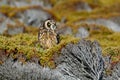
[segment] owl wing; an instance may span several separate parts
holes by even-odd
[[[56,37],[57,39],[57,44],[60,43],[60,35],[58,33]]]
[[[42,28],[39,28],[38,36],[38,40],[40,40],[41,36],[43,35],[44,31]]]
[[[38,33],[38,41],[40,37],[40,30]]]

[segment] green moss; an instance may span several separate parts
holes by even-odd
[[[66,19],[67,19],[69,23],[74,22],[80,20],[82,20],[92,18],[94,19],[99,18],[108,18],[112,16],[118,16],[120,15],[119,12],[120,12],[119,7],[120,7],[119,2],[120,2],[119,0],[116,2],[115,2],[112,0],[113,1],[107,0],[108,1],[99,0],[99,4],[95,4],[93,0],[89,1],[90,0],[66,0],[64,1],[58,1],[58,3],[56,3],[56,4],[52,9],[53,12],[57,20],[61,20],[61,18],[66,17]],[[78,11],[75,9],[75,5],[81,3],[85,3],[83,2],[88,2],[89,5],[91,5],[89,6],[93,8],[93,10],[90,12],[84,10],[82,11]],[[94,8],[93,7],[93,3],[94,4],[99,6],[94,6]],[[105,6],[107,4],[110,6]],[[113,4],[108,4],[111,3],[112,3],[113,2]]]
[[[34,5],[32,6],[27,6],[19,7],[15,7],[7,5],[2,5],[4,6],[0,6],[0,12],[4,14],[9,17],[13,17],[17,15],[16,14],[19,12],[22,12],[28,9],[39,9],[41,7],[39,6]]]
[[[112,59],[113,62],[119,62],[120,60],[120,46],[116,47],[107,47],[106,50],[105,48],[103,52],[105,56],[108,55],[110,55]]]
[[[0,42],[1,46],[0,44],[0,49],[5,49],[9,51],[14,50],[16,47],[18,50],[18,52],[24,52],[26,54],[30,52],[31,53],[33,53],[32,50],[35,49],[34,46],[31,46],[36,39],[36,36],[32,35],[24,34],[20,34],[18,35],[17,35],[13,37],[8,38],[3,36],[0,36]]]
[[[102,7],[103,6],[108,6],[116,4],[120,4],[120,0],[115,1],[113,0],[99,0],[99,1]]]
[[[100,41],[100,43],[102,47],[102,48],[111,47],[116,47],[120,45],[119,40],[120,42],[120,33],[114,33],[106,35],[102,34],[104,35],[100,34],[95,34],[91,37],[88,38],[92,40],[97,40],[99,43]]]
[[[75,38],[71,36],[61,36],[61,42],[57,45],[56,46],[49,49],[45,50],[42,49],[37,41],[37,36],[36,36],[32,34],[21,34],[11,37],[6,37],[1,35],[0,38],[0,50],[7,50],[7,52],[9,52],[12,56],[13,55],[13,59],[14,58],[16,58],[16,56],[22,53],[23,54],[28,58],[26,59],[30,59],[35,55],[39,57],[41,65],[46,66],[56,67],[55,66],[53,62],[55,62],[52,59],[55,54],[58,55],[59,55],[61,49],[66,45],[71,42],[74,43],[75,43],[80,39],[76,38]],[[13,50],[15,52],[16,49],[17,51],[16,55],[14,55],[13,54]]]
[[[95,34],[87,39],[93,40],[97,40],[100,44],[102,48],[103,54],[104,56],[109,55],[113,56],[112,57],[112,61],[115,62],[120,60],[120,56],[119,58],[120,54],[120,41],[119,43],[120,39],[120,33],[115,33],[117,32],[114,33],[105,35],[103,34]]]

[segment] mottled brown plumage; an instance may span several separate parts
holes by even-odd
[[[40,28],[39,30],[38,37],[39,42],[42,48],[47,49],[48,49],[56,45],[56,43],[57,45],[59,41],[58,38],[58,34],[55,32],[56,26],[55,22],[52,20],[46,20]]]

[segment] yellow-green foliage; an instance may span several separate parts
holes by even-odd
[[[100,41],[100,43],[103,48],[110,47],[116,47],[120,46],[120,42],[119,44],[120,38],[120,33],[114,33],[106,35],[98,34],[93,34],[95,35],[89,38],[89,39],[93,40],[97,40],[99,43]],[[104,34],[104,33],[103,32],[103,34]]]
[[[120,0],[116,0],[118,1],[116,2],[113,0],[97,0],[95,1],[100,3],[99,4],[95,4],[94,1],[96,0],[89,0],[91,1],[87,0],[66,0],[64,1],[58,1],[54,7],[53,6],[52,10],[55,15],[56,19],[60,20],[62,17],[65,17],[70,23],[75,21],[87,19],[92,18],[99,18],[103,17],[104,18],[108,18],[112,16],[116,16],[120,15],[119,12],[120,12],[119,8],[120,6],[119,4]],[[84,10],[82,11],[76,11],[75,6],[77,5],[75,4],[83,3],[86,2],[90,5],[91,8],[92,6],[93,10],[90,12]],[[109,4],[109,3],[113,3],[114,4]],[[102,6],[99,6],[100,5]],[[108,5],[110,6],[107,6]]]
[[[9,37],[0,36],[0,49],[6,49],[8,51],[15,50],[15,47],[18,51],[18,54],[20,52],[21,54],[22,52],[27,55],[31,54],[35,54],[34,53],[33,51],[35,50],[34,44],[33,46],[34,41],[38,40],[37,39],[36,36],[35,36],[31,34],[32,35],[28,34],[30,35],[26,34],[20,34],[13,37],[11,37],[7,38]]]
[[[110,55],[111,55],[112,59],[113,62],[117,62],[120,61],[120,46],[116,47],[110,47],[106,48],[103,52],[105,56]]]
[[[37,36],[36,36],[32,34],[21,34],[11,37],[0,36],[0,49],[5,50],[6,50],[12,54],[11,51],[14,51],[16,48],[18,51],[17,53],[18,55],[22,53],[23,54],[29,59],[35,55],[39,57],[41,65],[45,66],[49,66],[53,68],[54,66],[55,68],[54,62],[55,61],[51,60],[54,56],[55,52],[58,56],[59,54],[61,49],[66,45],[71,42],[74,43],[75,43],[80,39],[76,38],[75,38],[71,36],[61,36],[61,40],[59,44],[54,47],[50,48],[51,49],[44,50],[40,47],[38,42],[37,40]],[[14,55],[13,56],[14,58]]]
[[[32,6],[28,6],[18,7],[14,7],[6,5],[2,5],[4,6],[0,6],[0,12],[8,16],[8,17],[12,17],[16,15],[18,12],[22,12],[28,9],[33,9],[36,8],[34,9],[40,8],[40,6],[35,6],[37,5]],[[41,8],[41,9],[42,9],[43,8]]]
[[[112,57],[113,63],[115,61],[119,61],[120,59],[120,31],[118,34],[117,32],[110,34],[104,35],[104,31],[102,36],[102,34],[94,34],[94,36],[87,38],[93,40],[97,40],[100,44],[102,48],[103,52],[103,54],[104,56],[109,55],[113,56]]]
[[[111,0],[85,0],[88,2],[92,4],[95,3],[93,4],[97,4],[102,7],[103,6],[110,6],[116,4],[120,4],[120,0],[115,0],[117,1]]]

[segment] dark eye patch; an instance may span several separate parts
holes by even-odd
[[[50,22],[48,22],[47,25],[49,28],[51,26]]]

